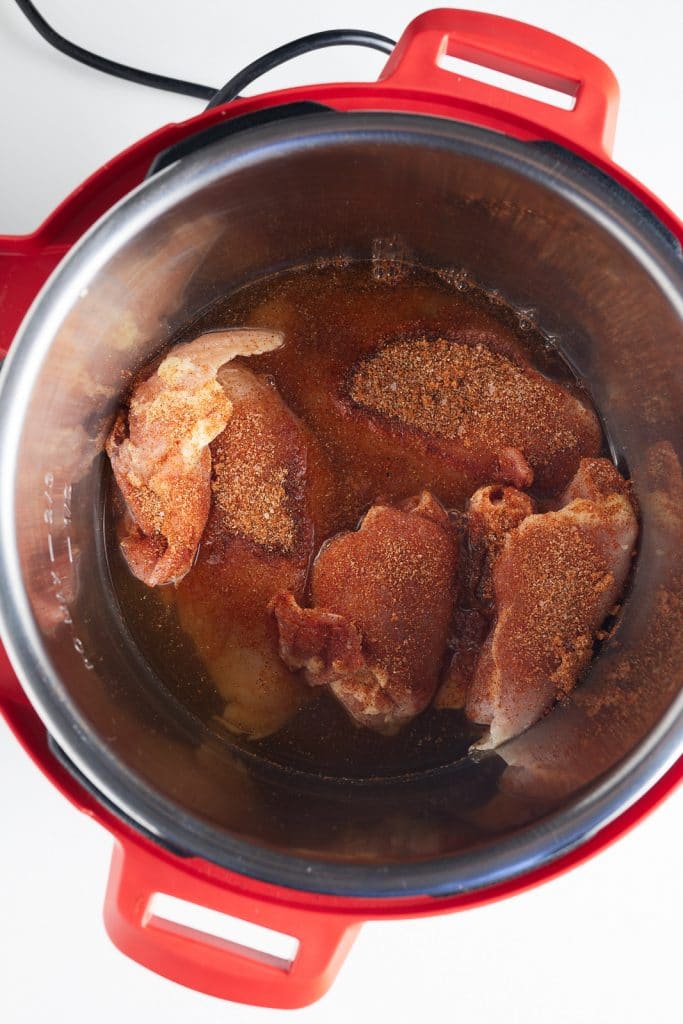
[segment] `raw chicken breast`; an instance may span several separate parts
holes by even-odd
[[[232,413],[232,404],[216,377],[219,368],[238,356],[251,356],[278,348],[284,339],[279,332],[249,329],[206,334],[189,343],[177,345],[164,358],[154,373],[133,390],[127,415],[121,411],[105,444],[114,474],[129,512],[121,547],[132,573],[150,587],[180,581],[191,568],[209,513],[211,493],[211,459],[209,445],[226,426]]]
[[[268,605],[275,594],[286,589],[301,598],[316,540],[329,529],[326,510],[334,504],[333,482],[315,439],[283,401],[274,385],[246,369],[229,366],[218,375],[233,410],[227,426],[211,445],[214,478],[210,513],[196,564],[173,594],[180,625],[193,640],[199,654],[226,705],[221,720],[229,730],[258,740],[282,727],[313,694],[300,677],[288,669],[279,657],[277,629]]]
[[[605,772],[636,747],[670,706],[683,681],[683,471],[676,451],[668,440],[653,445],[632,467],[644,527],[639,541],[642,572],[637,599],[626,603],[584,685],[538,725],[504,746],[501,755],[508,764],[500,783],[506,791],[524,799],[563,800]]]
[[[557,511],[528,516],[510,533],[492,571],[496,621],[483,648],[467,698],[466,709],[469,719],[488,726],[488,733],[479,746],[492,748],[514,737],[538,720],[556,701],[570,692],[592,657],[594,640],[602,623],[619,596],[629,573],[638,527],[627,485],[607,459],[583,460],[564,497],[565,505]]]
[[[293,669],[302,668],[310,685],[327,685],[357,723],[390,735],[425,708],[434,694],[446,649],[449,625],[453,610],[458,551],[456,534],[443,508],[433,496],[426,492],[398,507],[376,504],[367,512],[358,530],[333,537],[320,551],[313,568],[311,589],[313,608],[301,608],[292,593],[279,594],[273,605],[278,624],[282,659]]]
[[[531,497],[512,487],[490,485],[478,489],[468,503],[465,520],[463,549],[461,553],[461,596],[454,620],[453,637],[453,656],[445,679],[434,701],[436,708],[460,709],[465,706],[466,695],[475,670],[479,653],[488,633],[493,612],[494,593],[493,584],[493,566],[503,547],[509,532],[535,511]]]
[[[463,340],[414,338],[390,343],[356,364],[348,385],[349,414],[361,418],[378,438],[397,440],[408,450],[421,449],[425,459],[441,459],[459,473],[470,494],[485,481],[501,481],[525,488],[534,482],[543,493],[556,493],[568,484],[582,456],[597,455],[602,440],[597,416],[573,394],[540,374],[514,349],[499,350],[493,339],[490,345],[479,340],[471,344],[464,334]]]
[[[483,487],[476,491],[468,503],[466,526],[467,539],[466,588],[471,603],[479,606],[484,610],[491,610],[494,600],[493,567],[504,546],[509,533],[534,512],[534,503],[530,497],[513,487],[495,485]]]

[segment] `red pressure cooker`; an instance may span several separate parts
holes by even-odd
[[[459,911],[521,892],[565,871],[608,845],[655,807],[681,779],[683,652],[683,295],[682,226],[658,200],[611,161],[619,88],[603,62],[564,39],[510,19],[445,8],[425,13],[408,25],[377,82],[309,86],[235,100],[144,138],[93,174],[30,236],[0,238],[0,356],[8,353],[0,378],[0,616],[6,655],[0,648],[0,710],[26,751],[67,798],[113,834],[114,853],[105,903],[106,930],[120,950],[161,975],[215,996],[263,1006],[300,1008],[327,990],[363,921]],[[535,320],[593,392],[615,463],[632,478],[641,516],[640,552],[618,626],[572,697],[536,726],[489,757],[436,766],[416,777],[330,778],[260,763],[210,736],[171,698],[131,638],[113,594],[102,543],[103,443],[126,380],[203,307],[248,280],[317,258],[370,257],[379,240],[420,262],[494,289]],[[152,914],[153,894],[167,894],[295,937],[300,945],[291,962],[219,939]],[[554,89],[574,99],[572,110],[560,109],[447,71],[439,63],[448,54]]]

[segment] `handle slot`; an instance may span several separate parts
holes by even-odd
[[[142,917],[142,928],[163,931],[210,945],[233,955],[240,956],[286,971],[290,970],[294,963],[300,946],[299,940],[294,936],[161,892],[154,892]]]
[[[477,54],[472,50],[465,56],[447,49],[437,58],[437,65],[444,70],[459,76],[475,81],[564,110],[571,111],[575,107],[580,84],[577,80],[557,78],[554,85],[547,84],[547,76],[540,76],[532,69],[515,65],[513,70],[505,71],[497,69],[483,53]]]

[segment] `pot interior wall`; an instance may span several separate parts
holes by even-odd
[[[549,812],[617,765],[659,722],[680,690],[683,670],[683,486],[680,467],[683,401],[680,266],[662,243],[623,213],[607,214],[597,185],[571,186],[570,173],[545,152],[497,136],[427,119],[319,116],[301,125],[264,129],[218,145],[162,174],[105,219],[68,262],[34,312],[21,346],[46,347],[42,365],[32,356],[33,385],[18,401],[13,427],[19,451],[15,509],[19,557],[47,668],[35,679],[76,722],[90,749],[88,773],[97,779],[99,761],[123,765],[128,775],[116,797],[134,816],[141,779],[155,799],[176,804],[179,818],[282,849],[356,862],[409,860],[466,850]],[[525,310],[529,308],[591,390],[619,465],[632,475],[642,517],[641,551],[616,635],[605,645],[573,699],[496,756],[395,783],[351,785],[269,769],[214,739],[171,699],[129,637],[114,599],[102,555],[101,507],[102,441],[129,376],[215,298],[264,273],[326,257],[371,258],[379,252],[466,274]],[[69,749],[64,729],[57,738]]]

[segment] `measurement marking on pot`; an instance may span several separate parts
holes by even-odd
[[[43,519],[48,528],[46,538],[50,563],[54,566],[57,562],[57,556],[54,542],[60,538],[58,533],[53,537],[52,529],[56,528],[54,487],[55,478],[53,473],[49,472],[44,475],[44,494],[46,505],[43,514]],[[53,595],[58,606],[62,622],[69,627],[74,627],[66,594],[69,584],[69,576],[63,576],[53,567],[50,571],[50,578],[53,588]],[[66,484],[61,491],[61,510],[64,527],[63,535],[69,566],[74,567],[74,546],[69,532],[72,520],[72,511],[71,507],[72,491],[72,484]],[[92,670],[95,666],[85,653],[85,645],[79,636],[71,629],[73,647],[80,656],[86,670]]]
[[[63,515],[65,524],[67,523],[71,524],[71,507],[72,485],[68,484],[64,486],[63,493]]]
[[[55,597],[61,609],[63,622],[69,625],[73,623],[65,596],[60,589],[55,592]],[[58,573],[53,570],[50,573],[53,585],[61,588],[63,580]]]

